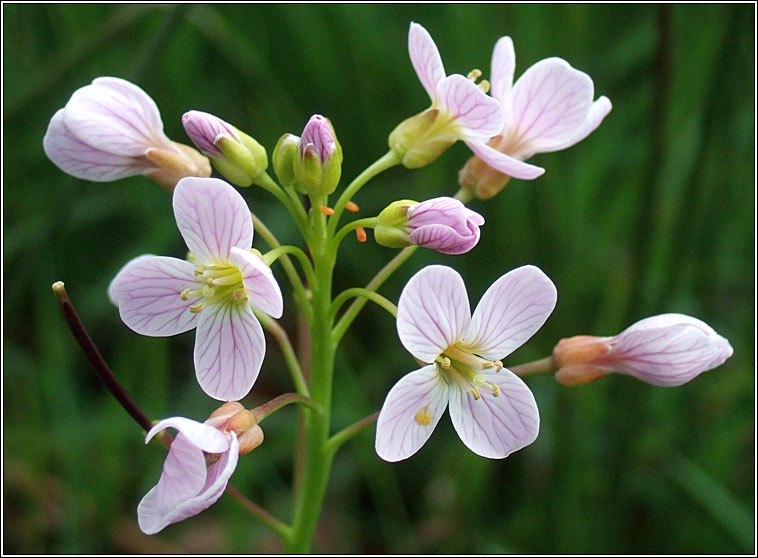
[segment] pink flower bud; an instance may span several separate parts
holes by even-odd
[[[303,157],[307,150],[313,150],[322,164],[330,158],[338,146],[331,123],[326,117],[316,114],[310,118],[303,131],[299,147],[300,151],[300,156]]]
[[[648,383],[659,386],[677,386],[686,383],[701,373],[719,366],[731,356],[733,351],[728,341],[703,322],[695,318],[680,314],[663,314],[638,321],[614,337],[579,336],[561,340],[554,349],[553,356],[557,371],[555,379],[567,386],[587,383],[613,372],[630,375]]]
[[[219,136],[226,135],[240,142],[240,139],[235,128],[226,122],[211,114],[194,110],[185,113],[182,117],[182,123],[187,134],[198,149],[208,155],[215,157],[221,157],[223,152],[216,146]]]
[[[422,246],[446,254],[460,254],[468,252],[478,243],[480,236],[479,227],[484,224],[484,217],[469,209],[457,199],[446,197],[439,197],[410,206],[407,211],[407,225],[410,243]]]

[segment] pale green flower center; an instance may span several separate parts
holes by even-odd
[[[197,289],[186,289],[180,293],[181,299],[186,300],[193,298],[201,299],[190,307],[190,312],[199,313],[203,308],[223,301],[242,302],[247,300],[247,294],[242,281],[242,275],[239,269],[235,266],[212,265],[208,266],[200,264],[193,258],[189,259],[198,265],[194,272],[199,284]]]
[[[489,361],[479,357],[457,343],[446,349],[436,362],[438,371],[448,383],[454,383],[472,395],[476,401],[481,398],[480,389],[485,389],[491,392],[496,398],[500,393],[500,388],[497,384],[489,383],[479,371],[493,369],[497,373],[504,367],[500,361]]]

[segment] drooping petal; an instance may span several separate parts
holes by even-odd
[[[106,152],[81,141],[65,126],[63,114],[65,109],[59,109],[51,120],[43,140],[43,148],[48,158],[63,171],[77,178],[98,182],[106,182],[141,174],[151,167],[146,160]]]
[[[523,162],[515,158],[500,152],[481,141],[477,140],[468,140],[464,142],[474,153],[488,165],[494,169],[502,173],[512,177],[529,180],[539,177],[546,171],[543,168]]]
[[[506,356],[520,346],[542,326],[554,308],[557,300],[557,292],[554,284],[538,267],[527,265],[508,272],[497,280],[484,294],[474,312],[470,327],[465,336],[464,343],[468,349],[488,360],[498,360]]]
[[[283,312],[283,298],[279,285],[269,267],[262,261],[260,257],[248,251],[233,246],[230,255],[230,262],[241,271],[243,282],[250,304],[275,318],[280,318]]]
[[[731,356],[733,351],[727,340],[719,335],[704,323],[691,317],[674,314],[669,314],[646,319],[631,326],[611,341],[613,348],[609,362],[614,370],[629,374],[654,385],[663,386],[676,386],[684,384],[703,372],[718,366]]]
[[[437,84],[445,78],[445,70],[437,47],[427,30],[419,24],[412,22],[410,26],[408,43],[411,62],[422,84],[434,103],[437,99]]]
[[[508,132],[521,147],[518,152],[526,159],[534,153],[550,151],[576,136],[583,125],[591,108],[594,92],[593,82],[587,74],[571,67],[565,60],[558,58],[550,58],[538,62],[529,68],[516,82],[510,95],[510,102],[506,104],[506,119]]]
[[[219,429],[209,424],[199,422],[183,417],[172,417],[163,420],[154,425],[148,433],[147,432],[145,443],[147,443],[158,433],[168,428],[173,428],[179,431],[184,438],[202,451],[210,453],[221,453],[227,451],[230,446],[230,439]]]
[[[179,181],[174,191],[173,200],[173,207],[178,227],[190,251],[204,264],[212,264],[229,265],[230,249],[235,246],[247,251],[251,246],[253,237],[253,226],[250,212],[243,198],[231,185],[221,179],[188,177]]]
[[[169,139],[165,136],[159,111],[154,101],[139,87],[125,80],[111,77],[96,78],[90,85],[76,90],[66,105],[64,116],[65,123],[71,132],[84,142],[105,151],[126,156],[141,156],[149,147],[160,147],[165,149],[174,150]]]
[[[464,128],[461,138],[478,139],[486,140],[500,133],[503,129],[504,117],[500,102],[486,94],[470,80],[461,75],[453,74],[440,82],[437,89],[440,103],[455,117],[458,124]]]
[[[556,146],[551,150],[556,151],[570,147],[583,140],[598,127],[603,120],[612,109],[611,101],[606,96],[602,96],[593,103],[585,120],[575,136],[562,144]]]
[[[413,356],[424,362],[431,363],[446,349],[460,339],[469,325],[471,318],[469,303],[464,282],[456,271],[446,266],[433,265],[424,268],[413,276],[403,289],[398,304],[397,328],[401,343]]]
[[[197,379],[201,387],[209,396],[222,401],[240,400],[249,392],[258,376],[265,353],[265,338],[260,324],[255,317],[249,304],[230,300],[223,301],[203,309],[198,322],[194,358]]]
[[[197,314],[192,313],[188,308],[199,300],[190,298],[183,300],[180,294],[186,289],[197,289],[199,284],[194,274],[195,266],[187,261],[169,257],[146,255],[131,260],[121,269],[110,285],[109,290],[112,299],[118,306],[121,318],[128,327],[143,335],[162,337],[175,335],[192,329],[197,323]]]
[[[512,87],[515,68],[515,53],[512,38],[505,36],[499,39],[494,48],[491,65],[491,96],[503,102],[510,91]]]
[[[165,461],[162,473],[157,485],[147,493],[138,506],[138,520],[140,528],[145,534],[155,534],[171,523],[178,521],[186,517],[176,517],[175,513],[178,506],[183,502],[196,496],[205,484],[207,473],[205,457],[201,449],[196,446],[186,437],[180,433],[172,443]]]
[[[497,373],[483,374],[487,382],[498,385],[502,391],[496,398],[492,393],[482,390],[482,397],[476,401],[468,392],[455,386],[450,388],[450,412],[452,421],[456,431],[465,445],[475,453],[487,458],[500,459],[532,443],[537,437],[539,430],[539,413],[533,394],[522,380],[506,368]]]
[[[386,461],[395,462],[408,458],[420,449],[432,434],[447,405],[449,388],[437,370],[435,365],[430,365],[408,374],[399,380],[388,393],[377,420],[377,431],[375,445],[378,456]]]

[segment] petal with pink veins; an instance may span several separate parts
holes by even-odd
[[[437,47],[427,30],[419,24],[413,22],[410,24],[408,46],[412,64],[422,84],[434,103],[437,99],[437,86],[445,77],[445,70]]]
[[[230,251],[233,246],[249,251],[253,238],[253,226],[250,212],[243,198],[231,185],[220,179],[208,178],[186,177],[179,181],[174,191],[173,200],[173,207],[178,227],[191,253],[204,264],[229,265]]]
[[[240,400],[249,392],[258,376],[265,353],[265,340],[262,329],[249,304],[242,301],[227,300],[211,305],[201,311],[197,326],[197,334],[194,352],[194,360],[197,378],[201,387],[209,396],[219,400],[234,401]]]
[[[478,227],[474,227],[465,234],[462,234],[450,226],[439,224],[429,224],[412,231],[409,235],[410,242],[439,252],[444,254],[455,255],[462,254],[468,252],[475,247],[479,240],[480,234]]]
[[[541,176],[545,171],[543,168],[523,162],[520,160],[503,153],[478,140],[466,140],[465,142],[472,151],[489,166],[502,173],[515,178],[530,180]]]
[[[378,456],[386,461],[395,462],[408,458],[420,449],[432,434],[447,405],[449,388],[438,372],[435,365],[430,365],[410,373],[399,380],[388,393],[377,420],[377,431],[375,445]]]
[[[565,142],[554,147],[550,150],[555,151],[567,148],[572,146],[584,139],[597,128],[611,110],[612,106],[611,102],[606,96],[602,96],[593,103],[585,120],[574,137]]]
[[[474,312],[470,326],[464,338],[465,346],[471,351],[488,360],[498,360],[506,356],[519,347],[535,333],[545,322],[554,308],[557,300],[557,290],[551,280],[537,267],[528,265],[508,272],[491,285],[482,297]]]
[[[526,151],[530,154],[552,150],[575,137],[584,124],[593,102],[594,88],[592,80],[587,74],[571,67],[565,60],[558,58],[549,58],[538,62],[529,68],[518,80],[513,87],[506,108],[506,118],[508,131],[518,145],[525,146],[519,151]]]
[[[465,445],[476,454],[493,459],[501,459],[533,442],[537,437],[539,430],[539,413],[533,394],[522,380],[506,368],[497,373],[483,374],[487,382],[498,385],[501,391],[497,397],[483,389],[481,399],[475,400],[472,395],[456,386],[450,388],[450,413],[454,428]]]
[[[474,139],[478,138],[486,140],[500,133],[503,128],[504,119],[503,112],[500,102],[484,93],[479,87],[470,80],[461,75],[453,74],[441,81],[438,87],[439,102],[455,117],[458,124],[464,128],[461,134],[464,138]]]
[[[248,300],[253,307],[259,309],[275,318],[281,318],[283,311],[283,297],[279,286],[268,265],[257,255],[233,246],[230,255],[230,262],[239,269],[242,275],[243,285],[247,292]]]
[[[148,433],[147,432],[145,443],[147,443],[157,434],[167,428],[175,428],[187,440],[202,451],[210,453],[221,453],[227,451],[230,446],[230,440],[223,432],[211,425],[199,422],[183,417],[173,417],[163,420],[154,425]]]
[[[400,339],[403,345],[413,356],[426,363],[431,363],[446,349],[460,339],[469,325],[471,318],[469,303],[464,282],[456,271],[446,266],[433,265],[426,267],[413,276],[402,291],[398,304],[397,326]]]
[[[494,48],[491,65],[491,95],[503,103],[507,95],[510,91],[512,87],[515,68],[515,53],[512,38],[505,36],[499,39]]]
[[[111,300],[118,305],[120,315],[125,324],[136,332],[145,335],[162,337],[175,335],[189,330],[197,325],[198,316],[189,310],[190,306],[197,303],[197,299],[182,300],[181,294],[185,289],[199,289],[199,284],[194,274],[195,266],[186,261],[170,257],[145,255],[133,259],[122,268],[112,282],[108,290]]]
[[[65,123],[71,132],[84,142],[107,152],[128,156],[142,156],[151,146],[174,150],[170,140],[165,136],[159,111],[154,101],[139,87],[125,80],[110,77],[96,78],[93,83],[75,91],[66,105],[64,116]]]

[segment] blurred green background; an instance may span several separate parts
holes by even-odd
[[[179,119],[189,109],[205,110],[236,124],[271,150],[282,132],[299,133],[313,112],[331,118],[344,148],[343,176],[349,180],[386,151],[386,137],[396,124],[429,104],[407,57],[408,22],[422,23],[436,40],[448,72],[465,74],[476,66],[488,77],[491,49],[502,34],[514,38],[518,76],[537,60],[558,55],[593,77],[597,94],[610,97],[615,108],[594,135],[566,151],[534,157],[548,172],[533,182],[514,180],[494,200],[471,203],[487,220],[479,247],[457,258],[420,251],[381,291],[394,301],[411,274],[429,262],[452,265],[465,277],[473,304],[499,275],[526,262],[540,266],[558,286],[559,303],[544,328],[505,365],[547,356],[558,339],[578,334],[613,335],[644,316],[677,311],[701,318],[730,340],[735,354],[724,365],[679,388],[657,388],[620,375],[575,388],[563,388],[550,377],[529,378],[543,418],[538,441],[503,461],[481,459],[464,448],[446,417],[418,455],[396,465],[379,461],[373,450],[374,428],[368,429],[338,454],[313,550],[337,553],[753,553],[754,545],[755,451],[754,362],[754,180],[754,5],[182,5],[4,5],[3,287],[4,551],[10,553],[280,553],[279,540],[227,496],[200,515],[147,538],[136,527],[136,505],[159,476],[165,450],[143,444],[142,432],[99,383],[65,327],[49,285],[63,279],[82,318],[114,371],[151,418],[181,415],[203,420],[216,407],[195,383],[191,360],[194,332],[167,339],[141,337],[124,326],[105,295],[108,282],[128,259],[143,253],[183,256],[185,249],[172,215],[169,194],[145,178],[98,184],[67,177],[45,158],[41,143],[48,121],[76,89],[105,74],[135,81],[157,101],[169,138],[189,143]],[[383,310],[368,305],[343,343],[336,370],[334,428],[341,428],[378,409],[392,384],[415,365],[398,341],[393,322]],[[290,407],[264,422],[266,442],[239,465],[231,483],[274,514],[288,520],[296,411]],[[371,182],[357,197],[362,216],[374,215],[392,200],[454,194],[458,172],[471,153],[459,143],[432,165],[419,170],[392,169]],[[345,242],[336,278],[336,288],[364,285],[395,251],[371,243]],[[252,407],[293,388],[272,338],[260,378],[245,403]],[[294,226],[272,197],[254,188],[243,194],[283,242],[297,242]],[[296,337],[297,318],[290,310],[280,322]]]

